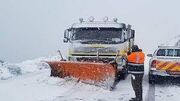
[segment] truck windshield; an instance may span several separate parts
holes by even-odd
[[[118,28],[75,28],[77,29],[73,29],[71,39],[72,37],[72,41],[76,41],[75,40],[79,41],[83,43],[103,43],[101,44],[105,43],[104,44],[110,43],[108,44],[113,44],[122,42],[121,39],[122,35],[121,32],[122,34],[122,29]]]

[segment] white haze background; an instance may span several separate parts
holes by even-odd
[[[135,42],[147,53],[152,52],[159,45],[163,43],[167,42],[172,39],[180,33],[180,12],[179,14],[180,5],[179,7],[180,1],[178,0],[0,0],[0,59],[11,62],[19,62],[23,60],[36,58],[43,56],[48,56],[56,54],[56,50],[59,49],[63,51],[63,54],[65,54],[67,50],[66,44],[63,44],[63,33],[66,28],[70,27],[71,23],[78,22],[78,18],[82,17],[86,19],[90,16],[94,16],[96,20],[101,20],[105,16],[112,18],[117,17],[120,22],[124,22],[131,25],[136,31],[136,36]]]

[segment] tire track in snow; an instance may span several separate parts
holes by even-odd
[[[147,99],[146,97],[145,101],[155,101],[155,84],[149,84],[149,89],[147,95]]]
[[[144,79],[145,80],[142,82],[146,82],[146,84],[148,88],[147,93],[145,97],[145,101],[155,101],[155,84],[149,84],[149,79],[147,74],[145,74]]]

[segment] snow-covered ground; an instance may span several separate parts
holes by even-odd
[[[77,81],[68,79],[63,79],[54,77],[50,77],[50,69],[46,63],[42,62],[43,61],[58,59],[53,57],[53,58],[48,59],[44,58],[40,58],[38,59],[25,61],[21,63],[16,64],[12,64],[6,63],[2,66],[0,66],[0,100],[3,101],[127,101],[132,97],[134,97],[134,93],[131,86],[130,79],[130,75],[128,76],[126,80],[124,80],[120,81],[115,90],[111,91],[98,87],[95,86],[82,83],[81,82],[77,83]],[[148,84],[147,70],[148,66],[147,67],[148,59],[146,61],[146,70],[143,83],[143,92],[144,100],[147,101],[179,101],[180,97],[179,95],[180,93],[180,86],[176,85],[167,85],[161,84],[153,86]]]

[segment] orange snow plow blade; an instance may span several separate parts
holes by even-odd
[[[46,62],[50,65],[51,71],[51,76],[57,76],[61,78],[68,77],[70,77],[78,79],[78,81],[80,80],[82,82],[91,84],[95,85],[109,87],[107,88],[112,87],[113,83],[115,82],[116,68],[112,65],[108,63],[102,63],[86,62],[82,62],[64,61],[53,61],[49,62]]]

